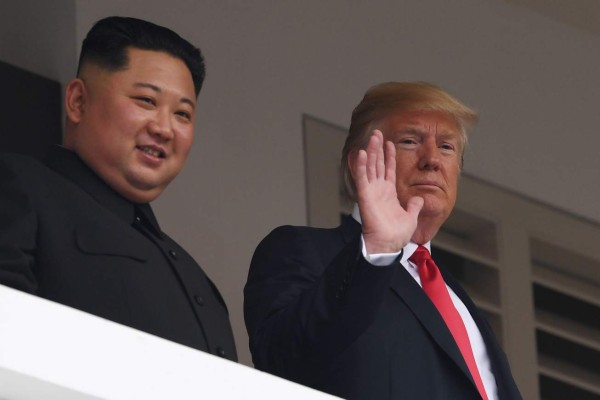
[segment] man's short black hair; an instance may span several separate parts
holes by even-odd
[[[203,57],[200,50],[171,30],[167,28],[136,18],[111,16],[100,20],[93,25],[83,42],[79,61],[78,76],[83,65],[90,63],[97,65],[110,71],[125,69],[128,64],[127,51],[129,47],[145,50],[161,51],[181,60],[185,63],[191,73],[197,97],[199,93],[205,76],[205,69]]]

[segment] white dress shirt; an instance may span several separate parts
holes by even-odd
[[[454,305],[461,317],[466,328],[471,345],[474,357],[489,400],[498,400],[496,381],[491,368],[491,364],[483,338],[474,320],[465,305],[449,286],[446,286]],[[375,266],[388,266],[398,257],[401,252],[393,253],[375,254],[367,255],[364,240],[361,234],[361,244],[363,257],[371,264]],[[408,260],[416,250],[419,245],[411,241],[403,249],[403,253],[400,262],[403,266],[422,288],[420,277],[417,270],[417,266]],[[360,215],[358,205],[355,204],[352,215],[357,222],[361,223]],[[431,243],[428,242],[422,245],[427,248],[431,254]]]

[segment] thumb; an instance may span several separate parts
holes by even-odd
[[[416,218],[420,212],[424,204],[424,199],[421,197],[412,197],[408,200],[406,208],[407,213],[411,215]]]

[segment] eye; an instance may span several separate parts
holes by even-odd
[[[136,101],[144,105],[153,106],[157,105],[156,104],[156,102],[152,97],[144,96],[137,96],[132,98]]]
[[[188,121],[191,121],[192,119],[192,115],[190,112],[184,110],[178,111],[174,114]]]
[[[404,138],[399,138],[396,142],[397,145],[403,147],[408,148],[412,148],[418,145],[418,141],[416,138],[412,137],[402,137]]]

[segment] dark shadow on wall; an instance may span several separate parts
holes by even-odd
[[[50,145],[61,143],[62,134],[61,113],[61,86],[59,82],[48,79],[24,70],[0,61],[0,153],[18,153],[30,155],[42,159]]]

